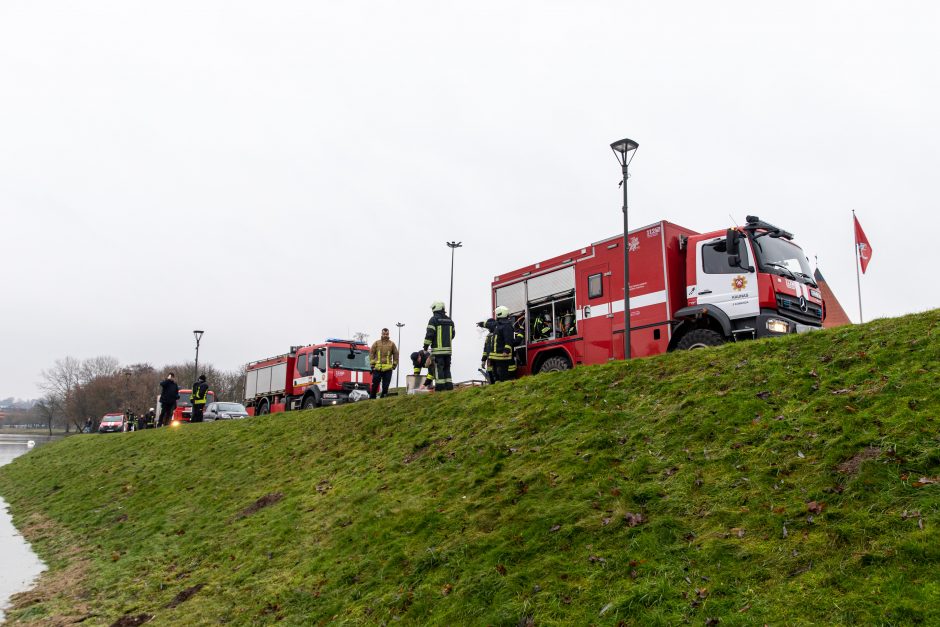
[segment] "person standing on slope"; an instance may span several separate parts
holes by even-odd
[[[447,316],[443,301],[435,301],[431,306],[433,314],[427,326],[427,333],[423,344],[425,348],[430,348],[435,364],[435,391],[453,390],[453,382],[451,375],[452,341],[455,336],[455,327],[453,321]]]
[[[204,412],[207,400],[208,385],[206,381],[206,377],[203,373],[194,384],[192,391],[192,407],[191,422],[203,422]]]
[[[370,364],[372,372],[372,378],[370,398],[375,399],[381,383],[381,397],[386,397],[391,380],[392,372],[398,367],[399,355],[398,348],[394,342],[390,340],[388,328],[382,328],[381,333],[381,339],[373,343],[370,352]]]
[[[159,426],[166,426],[170,424],[179,398],[179,388],[174,379],[174,373],[169,372],[165,380],[160,383],[161,391],[159,399],[161,409],[159,419]]]

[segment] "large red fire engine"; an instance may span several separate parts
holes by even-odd
[[[323,405],[340,404],[368,395],[367,391],[371,384],[369,347],[361,342],[331,338],[320,344],[292,347],[289,353],[253,362],[246,367],[245,405],[250,415],[256,415],[301,409],[309,409]]]
[[[627,237],[630,261],[630,335],[632,357],[650,356],[677,349],[691,349],[733,341],[812,330],[822,326],[824,304],[806,257],[790,233],[749,215],[745,226],[703,234],[663,221],[630,232]],[[567,369],[578,364],[593,364],[624,358],[624,236],[620,235],[495,277],[492,286],[493,306],[507,306],[526,342],[516,353],[521,372],[533,373]]]

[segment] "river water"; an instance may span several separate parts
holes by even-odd
[[[36,578],[46,567],[32,550],[30,546],[14,527],[5,501],[0,497],[0,623],[5,619],[4,610],[13,594],[29,589]],[[7,434],[0,434],[0,466],[7,464],[20,455],[30,451],[29,441],[33,441],[36,447],[60,437],[54,436]]]

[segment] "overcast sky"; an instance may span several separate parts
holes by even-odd
[[[446,240],[458,240],[454,294],[456,381],[475,376],[483,338],[472,324],[488,315],[492,276],[615,235],[622,229],[620,169],[608,146],[626,136],[641,144],[630,170],[630,222],[637,227],[664,219],[699,231],[724,228],[752,213],[789,230],[821,269],[853,320],[858,318],[851,210],[855,209],[874,250],[862,287],[865,319],[940,307],[925,261],[938,218],[936,180],[940,165],[940,4],[933,2],[450,2],[177,2],[4,0],[0,5],[0,178],[2,305],[0,396],[37,397],[39,373],[59,357],[113,355],[124,363],[192,360],[195,328],[205,329],[199,360],[225,369],[330,337],[365,331],[375,340],[381,327],[403,322],[402,352],[418,348],[433,300],[448,298],[450,255]]]

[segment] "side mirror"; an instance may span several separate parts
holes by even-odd
[[[741,259],[738,253],[740,233],[737,229],[727,229],[725,247],[728,257],[728,264],[732,267],[739,267],[741,263]]]

